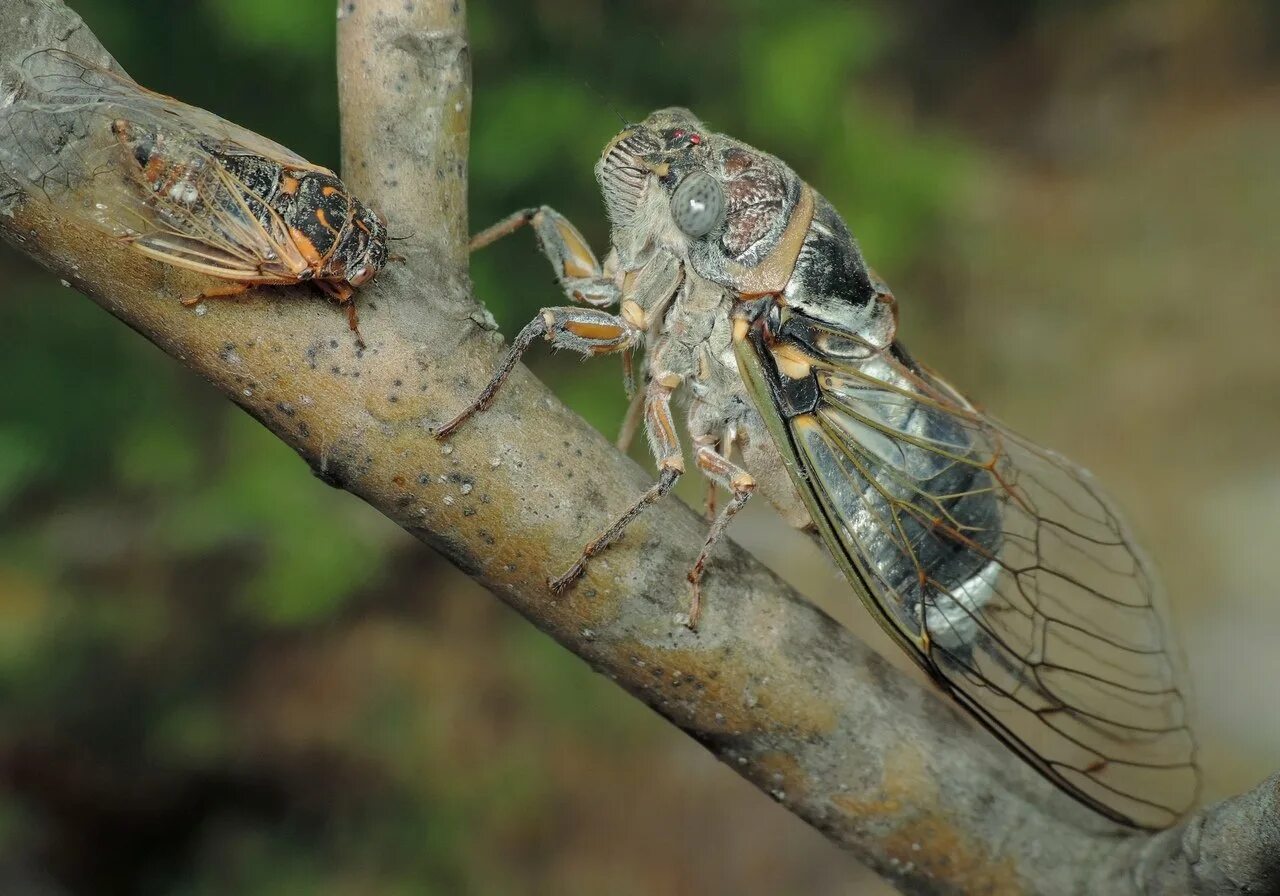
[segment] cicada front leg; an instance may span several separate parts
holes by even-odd
[[[601,300],[612,289],[608,303],[622,301],[621,314],[615,315],[596,308],[546,308],[518,334],[492,378],[476,399],[453,419],[433,432],[438,440],[451,435],[466,419],[486,408],[532,341],[542,335],[557,348],[566,348],[588,356],[628,351],[644,343],[653,314],[644,309],[662,309],[684,282],[683,267],[670,253],[657,252],[640,268],[617,280],[628,283],[625,301],[615,280],[607,278],[582,238],[564,218],[547,207],[519,212],[472,238],[472,248],[481,247],[531,222],[543,238],[543,248],[555,264],[567,291],[573,283],[589,281],[597,286],[593,294]],[[587,268],[600,273],[585,279],[569,275]],[[579,291],[572,293],[580,299],[585,296]]]
[[[532,226],[542,252],[552,264],[558,283],[572,301],[600,308],[617,304],[620,290],[614,280],[596,258],[584,237],[564,216],[546,205],[516,212],[472,237],[469,247],[474,252],[528,225]]]
[[[644,333],[622,317],[601,310],[570,307],[544,308],[516,337],[491,379],[472,403],[452,419],[434,431],[436,439],[447,438],[468,419],[488,406],[523,354],[537,337],[543,337],[556,348],[571,350],[587,356],[609,354],[631,349],[642,340]]]
[[[350,331],[355,335],[358,346],[362,349],[366,347],[365,343],[359,329],[359,317],[355,301],[355,291],[348,283],[325,280],[315,280],[315,285],[341,307],[345,307]]]

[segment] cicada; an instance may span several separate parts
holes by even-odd
[[[350,329],[359,333],[353,292],[379,272],[388,259],[386,223],[351,194],[335,174],[270,140],[208,112],[145,89],[129,79],[61,50],[42,50],[24,59],[17,83],[0,104],[0,171],[25,191],[72,208],[78,215],[150,257],[228,281],[184,301],[191,306],[204,299],[234,296],[256,285],[289,285],[310,281],[347,310]]]
[[[815,531],[875,619],[940,688],[1055,785],[1113,821],[1145,829],[1168,826],[1195,802],[1199,783],[1186,694],[1157,579],[1116,509],[1085,470],[1020,436],[982,411],[909,353],[898,339],[898,305],[892,292],[868,267],[837,209],[777,158],[704,127],[687,109],[665,109],[614,137],[595,167],[612,228],[612,248],[602,265],[570,222],[546,206],[521,212],[474,238],[477,247],[529,223],[574,306],[545,308],[521,331],[492,381],[470,406],[436,432],[444,437],[487,404],[522,352],[537,338],[588,356],[644,350],[643,421],[657,464],[659,480],[550,585],[562,590],[646,507],[668,492],[686,468],[670,403],[679,392],[688,396],[686,425],[698,471],[729,493],[692,568],[691,623],[697,623],[701,581],[711,550],[730,520],[758,490],[794,525]]]

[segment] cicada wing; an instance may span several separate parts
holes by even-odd
[[[210,132],[199,129],[217,117],[150,92],[117,75],[64,52],[50,50],[31,55],[23,64],[25,80],[0,113],[0,171],[25,190],[38,192],[49,201],[71,206],[78,217],[169,263],[236,280],[291,282],[309,269],[277,211],[225,164],[226,127]],[[146,161],[130,154],[144,143],[151,151]]]
[[[296,282],[297,278],[273,271],[269,267],[217,248],[207,242],[171,233],[156,232],[136,238],[132,243],[133,247],[144,254],[164,262],[225,279],[263,284],[285,285]]]
[[[154,197],[149,204],[151,219],[133,240],[135,247],[165,261],[231,279],[288,283],[302,278],[310,267],[296,246],[279,214],[237,177],[211,158],[184,155],[186,165],[199,164],[202,168],[185,176],[182,188],[191,190],[196,196]]]
[[[329,174],[334,172],[309,161],[276,142],[203,109],[147,89],[128,78],[63,50],[47,49],[29,55],[22,63],[25,79],[46,102],[72,107],[82,105],[111,104],[130,111],[125,117],[185,129],[231,153],[238,149],[292,168]]]
[[[826,545],[882,626],[952,697],[1051,781],[1082,802],[1116,821],[1143,828],[1167,827],[1196,802],[1199,780],[1182,668],[1169,633],[1161,588],[1115,508],[1087,472],[976,411],[950,387],[896,350],[875,351],[858,361],[814,357],[806,404],[788,409],[780,398],[798,391],[771,355],[787,341],[767,334],[758,320],[734,338],[739,368]]]

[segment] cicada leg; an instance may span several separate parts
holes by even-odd
[[[540,210],[539,208],[530,208],[517,211],[472,236],[468,245],[469,251],[473,252],[483,248],[513,233],[517,230],[531,222],[533,218]]]
[[[242,281],[232,281],[224,284],[206,289],[197,295],[181,299],[181,304],[186,307],[194,307],[206,300],[215,299],[233,299],[240,296],[251,288],[254,284]]]
[[[609,265],[602,266],[581,233],[563,216],[547,205],[518,211],[473,236],[469,244],[470,251],[476,251],[528,225],[532,226],[540,249],[552,265],[557,282],[569,300],[597,308],[605,308],[617,304],[621,297],[620,287]],[[634,389],[633,363],[630,354],[624,354],[624,387],[630,397]]]
[[[692,593],[688,624],[691,629],[696,629],[701,612],[701,584],[711,551],[724,532],[732,518],[743,508],[756,489],[756,482],[748,472],[734,464],[716,449],[717,439],[711,435],[696,440],[695,462],[700,471],[715,484],[721,485],[731,493],[732,497],[712,523],[703,547],[688,575]]]
[[[538,316],[523,328],[511,345],[492,378],[473,402],[452,419],[434,431],[436,439],[446,438],[468,419],[488,406],[523,354],[537,337],[544,337],[556,348],[569,349],[588,356],[613,353],[630,349],[642,339],[643,333],[623,318],[600,310],[564,307],[543,309]]]
[[[672,395],[679,382],[677,377],[659,377],[652,381],[647,389],[644,407],[645,426],[659,471],[659,479],[630,507],[612,524],[584,548],[578,560],[561,576],[548,583],[553,592],[560,593],[572,585],[584,573],[587,562],[621,537],[627,526],[647,507],[657,502],[672,489],[684,471],[683,456],[671,413],[670,404]]]
[[[643,420],[646,395],[645,391],[636,391],[631,398],[615,443],[617,448],[624,453],[628,451]]]
[[[337,304],[345,308],[350,331],[355,335],[357,346],[361,349],[365,348],[366,344],[359,329],[359,316],[355,301],[355,290],[348,284],[342,281],[318,280],[312,281]]]
[[[707,471],[703,469],[706,489],[704,499],[704,519],[709,523],[714,521],[717,515],[718,499],[717,490],[719,486],[716,479],[706,475]],[[731,445],[732,441],[709,435],[695,438],[695,450],[700,453],[704,448],[720,456],[721,445]]]
[[[547,206],[518,211],[472,237],[468,247],[474,252],[529,224],[533,227],[540,249],[552,264],[558,282],[569,300],[601,308],[616,304],[620,296],[619,286],[597,260],[584,237],[564,216]]]

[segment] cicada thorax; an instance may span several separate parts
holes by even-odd
[[[292,241],[311,265],[315,278],[335,297],[344,301],[352,295],[352,285],[359,285],[381,269],[387,257],[385,228],[380,218],[351,195],[339,179],[327,173],[285,169],[281,190],[283,194],[279,209]]]
[[[309,170],[293,169],[254,155],[222,150],[214,153],[222,166],[247,187],[256,207],[264,213],[275,213],[284,224],[289,239],[308,266],[298,279],[341,283],[345,279],[348,257],[339,250],[346,247],[344,237],[352,229],[353,201],[342,182],[331,174]],[[344,298],[351,293],[347,288]]]
[[[344,235],[351,228],[352,202],[342,183],[335,177],[323,173],[288,171],[284,194],[289,198],[283,205],[281,212],[291,238],[318,275],[330,280],[334,272],[331,263]]]

